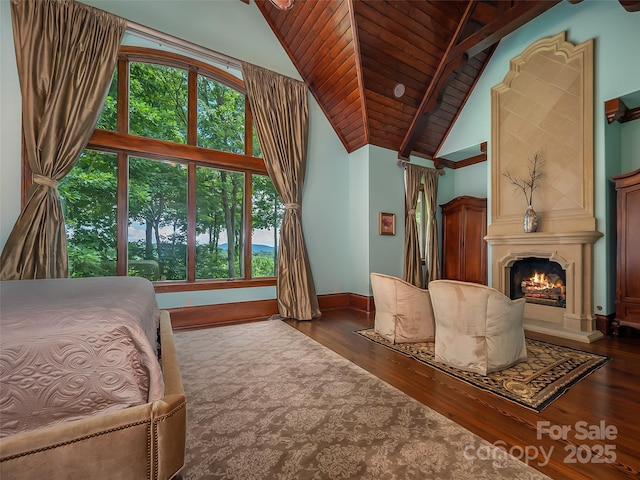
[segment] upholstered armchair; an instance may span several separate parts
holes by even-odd
[[[435,360],[456,368],[485,375],[492,372],[501,370],[527,359],[523,320],[525,298],[512,300],[497,290],[481,284],[449,280],[434,280],[429,283],[429,287],[436,325],[435,340]]]
[[[370,276],[375,306],[374,330],[384,338],[394,343],[404,343],[434,341],[434,320],[429,291],[415,286],[396,277],[378,273],[371,273]]]

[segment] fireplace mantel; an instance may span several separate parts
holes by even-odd
[[[487,235],[485,238],[489,245],[519,245],[523,244],[530,245],[535,245],[541,243],[564,244],[594,244],[603,234],[598,231],[579,231],[575,232],[537,232],[517,234],[499,235]]]
[[[598,231],[579,231],[575,232],[540,232],[504,235],[489,235],[484,238],[491,247],[492,255],[492,286],[507,295],[510,295],[510,268],[518,260],[530,257],[545,258],[560,264],[566,273],[566,308],[552,307],[527,303],[525,307],[524,320],[525,330],[533,331],[584,342],[592,342],[604,336],[595,327],[595,317],[592,304],[593,252],[593,245],[603,234]]]

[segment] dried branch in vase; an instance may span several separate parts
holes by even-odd
[[[536,152],[530,161],[529,174],[529,178],[516,178],[508,171],[502,174],[513,184],[515,190],[521,190],[524,194],[528,206],[531,205],[533,192],[538,186],[539,181],[543,176],[541,169],[544,163],[544,162],[541,158],[540,152]]]

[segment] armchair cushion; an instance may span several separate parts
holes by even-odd
[[[526,359],[527,355],[523,324],[523,318],[525,299],[512,300],[500,292],[488,286],[467,282],[448,280],[433,280],[429,285],[436,324],[435,345],[435,360],[457,368],[478,373],[483,375],[506,368]]]
[[[370,273],[375,306],[375,315],[374,328],[377,333],[386,339],[394,343],[402,343],[434,341],[434,320],[429,291],[415,286],[399,278],[378,273]]]

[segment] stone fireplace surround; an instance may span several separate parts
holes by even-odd
[[[526,303],[524,317],[525,330],[533,331],[584,342],[592,342],[604,336],[595,326],[595,317],[592,304],[593,254],[593,243],[603,235],[599,232],[547,233],[541,232],[491,236],[484,237],[492,247],[492,286],[509,296],[510,292],[510,268],[516,261],[530,257],[543,258],[559,263],[566,273],[566,308],[556,307]]]
[[[593,245],[603,235],[597,230],[593,207],[593,39],[576,46],[567,41],[565,31],[554,36],[538,40],[511,61],[509,71],[502,82],[492,88],[491,219],[486,240],[490,248],[491,266],[491,286],[510,296],[510,268],[516,261],[529,257],[544,258],[558,263],[566,272],[566,308],[526,303],[524,315],[524,329],[585,342],[593,342],[604,335],[595,328],[596,320],[593,305]],[[538,232],[524,233],[523,217],[526,206],[522,192],[515,190],[506,176],[506,171],[517,178],[527,178],[530,168],[527,162],[536,152],[541,154],[543,175],[533,197],[533,206],[538,213]]]

